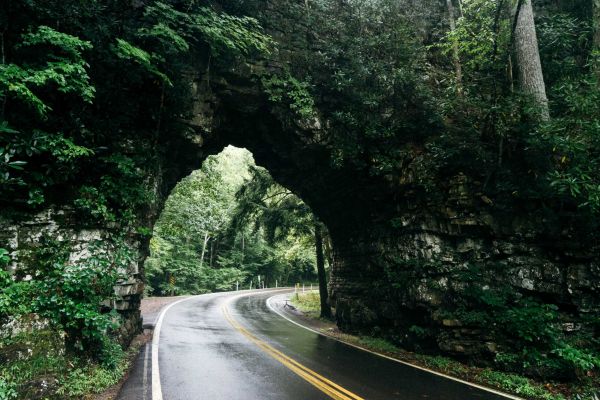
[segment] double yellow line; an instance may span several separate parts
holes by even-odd
[[[260,348],[276,360],[333,399],[338,400],[364,400],[363,398],[347,390],[287,356],[260,339],[251,333],[236,321],[233,318],[229,312],[227,305],[223,305],[222,310],[225,317],[232,326],[235,329],[241,333]]]

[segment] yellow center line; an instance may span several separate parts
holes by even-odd
[[[233,319],[226,305],[223,305],[222,311],[226,318],[233,328],[241,333],[265,352],[321,391],[333,399],[338,400],[364,400],[364,399],[331,381],[312,370],[289,357],[258,338]]]

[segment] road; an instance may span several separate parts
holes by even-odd
[[[200,399],[221,400],[285,399],[296,400],[358,400],[362,399],[385,400],[397,399],[408,400],[424,399],[457,400],[477,399],[496,400],[510,398],[394,361],[347,345],[298,326],[281,316],[284,295],[282,291],[263,291],[218,293],[194,297],[172,304],[162,315],[157,324],[153,344],[145,348],[117,400],[196,400]]]

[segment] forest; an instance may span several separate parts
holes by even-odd
[[[136,350],[128,345],[141,328],[139,307],[142,296],[180,296],[303,283],[320,285],[322,317],[333,319],[341,331],[379,340],[432,359],[446,371],[455,362],[488,371],[485,383],[530,399],[597,399],[600,375],[600,0],[299,0],[7,0],[0,3],[0,399],[85,399],[121,381]]]
[[[317,281],[316,262],[315,225],[322,230],[309,208],[294,194],[277,184],[265,169],[256,166],[248,150],[229,147],[216,156],[209,156],[200,169],[182,180],[171,193],[155,226],[150,246],[151,255],[146,261],[145,270],[148,281],[147,292],[154,295],[195,294],[254,287],[293,286],[300,283],[310,284]],[[320,247],[323,254],[322,239]]]

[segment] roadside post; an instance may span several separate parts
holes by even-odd
[[[176,280],[174,275],[172,273],[169,278],[169,284],[171,292],[171,296],[174,296],[175,290],[175,286]]]

